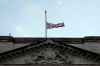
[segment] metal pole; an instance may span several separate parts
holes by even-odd
[[[47,11],[45,9],[45,37],[47,41]]]

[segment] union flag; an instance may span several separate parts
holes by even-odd
[[[62,27],[64,27],[64,23],[53,24],[51,23],[47,23],[47,29],[57,28]]]

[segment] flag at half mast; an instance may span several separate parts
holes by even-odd
[[[50,23],[45,24],[47,25],[47,29],[51,29],[55,28],[64,27],[65,26],[64,23],[62,23],[54,24]]]
[[[47,18],[47,11],[45,9],[45,19],[46,29],[51,29],[55,28],[64,27],[65,26],[63,22],[61,23],[56,24],[50,23],[48,23]]]

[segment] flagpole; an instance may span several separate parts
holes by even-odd
[[[45,9],[45,37],[47,41],[47,11]]]

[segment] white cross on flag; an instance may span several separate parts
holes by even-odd
[[[51,23],[47,23],[47,29],[57,28],[62,27],[64,27],[64,23],[53,24]]]

